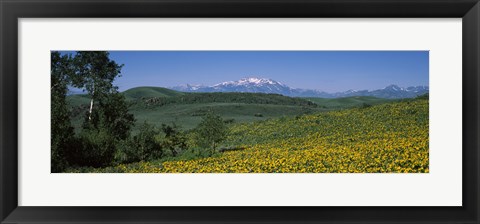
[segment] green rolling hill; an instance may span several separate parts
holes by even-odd
[[[127,90],[123,92],[123,93],[128,100],[147,98],[160,97],[171,97],[175,96],[184,95],[185,93],[160,87],[136,87]]]
[[[251,93],[240,93],[236,92],[228,93],[185,93],[159,87],[136,87],[123,92],[127,100],[130,104],[130,111],[135,117],[137,126],[145,121],[160,127],[161,123],[170,124],[173,122],[185,129],[191,129],[200,123],[203,115],[211,111],[223,117],[227,122],[232,123],[258,121],[273,118],[294,116],[361,106],[364,104],[374,105],[389,102],[392,100],[370,97],[353,97],[326,99],[327,98],[303,98],[289,97],[277,94]],[[83,120],[83,116],[87,109],[90,101],[87,95],[83,94],[67,96],[67,100],[72,109],[73,124],[75,128],[80,127]]]

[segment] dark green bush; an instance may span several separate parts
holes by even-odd
[[[81,132],[76,144],[72,145],[69,149],[68,158],[69,162],[73,165],[85,166],[100,167],[111,165],[113,161],[114,156],[116,149],[116,144],[117,142],[113,136],[105,129],[86,129]]]
[[[363,103],[360,105],[360,109],[361,107],[362,109],[372,107],[372,105],[367,103]]]
[[[115,160],[119,163],[130,163],[134,162],[151,160],[156,159],[160,159],[164,155],[161,144],[155,139],[159,133],[158,129],[151,125],[145,122],[140,128],[138,134],[125,140],[120,142],[117,153],[115,155]]]
[[[171,125],[162,124],[162,127],[163,135],[161,135],[157,136],[157,142],[158,140],[163,147],[163,148],[168,150],[170,151],[172,156],[175,157],[180,152],[186,149],[187,147],[187,138],[185,133],[181,132],[178,126],[174,123],[175,124]]]
[[[195,134],[197,145],[204,148],[210,148],[212,155],[216,151],[218,144],[225,140],[228,134],[228,128],[221,117],[211,112],[203,117],[201,123],[195,128],[196,136]]]

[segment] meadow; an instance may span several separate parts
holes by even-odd
[[[222,142],[220,150],[213,154],[201,154],[201,148],[195,147],[174,157],[131,163],[122,163],[102,168],[93,168],[83,167],[71,168],[65,172],[116,172],[139,173],[429,173],[429,129],[428,96],[414,99],[395,100],[395,101],[369,97],[360,97],[336,99],[299,99],[298,101],[264,104],[259,103],[253,98],[251,103],[243,102],[238,103],[210,102],[183,104],[174,103],[162,106],[162,113],[156,105],[142,106],[132,104],[132,113],[140,120],[148,120],[154,124],[170,121],[165,118],[168,113],[175,113],[179,116],[176,120],[186,129],[194,126],[200,116],[191,116],[205,108],[214,108],[222,117],[234,120],[228,124],[229,131],[226,140]],[[137,94],[136,96],[129,99],[147,99]],[[149,97],[157,97],[155,92],[149,91]],[[172,94],[164,97],[179,96]]]
[[[294,98],[273,94],[237,93],[185,93],[159,87],[139,87],[126,90],[123,94],[130,105],[129,112],[135,116],[135,120],[134,133],[145,121],[159,127],[163,124],[170,124],[174,123],[184,130],[189,130],[195,128],[200,122],[204,114],[209,111],[219,115],[224,119],[233,123],[260,121],[275,118],[288,117],[300,115],[359,107],[366,105],[375,105],[395,101],[395,100],[364,96],[360,96],[340,98]],[[72,122],[76,130],[80,130],[80,127],[83,121],[84,112],[88,110],[90,99],[87,95],[78,94],[68,96],[67,99],[72,111]]]

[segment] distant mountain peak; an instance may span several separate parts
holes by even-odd
[[[402,91],[405,89],[398,86],[399,85],[392,84],[384,88],[386,90],[401,91]]]
[[[355,96],[373,96],[383,98],[410,98],[427,93],[429,91],[428,86],[413,86],[405,88],[399,87],[398,85],[392,84],[382,89],[374,90],[350,90],[342,92],[332,93],[328,93],[317,90],[292,88],[272,79],[255,77],[247,77],[234,81],[228,81],[219,83],[211,86],[189,85],[174,87],[171,89],[187,92],[245,92],[268,93],[279,94],[294,97],[312,97],[333,98]]]
[[[250,77],[246,77],[236,81],[229,81],[216,84],[211,87],[215,87],[229,85],[239,86],[256,85],[258,86],[263,85],[280,85],[284,86],[281,83],[271,79],[265,78]]]

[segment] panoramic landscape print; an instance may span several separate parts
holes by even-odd
[[[429,51],[51,51],[51,173],[429,173]]]

